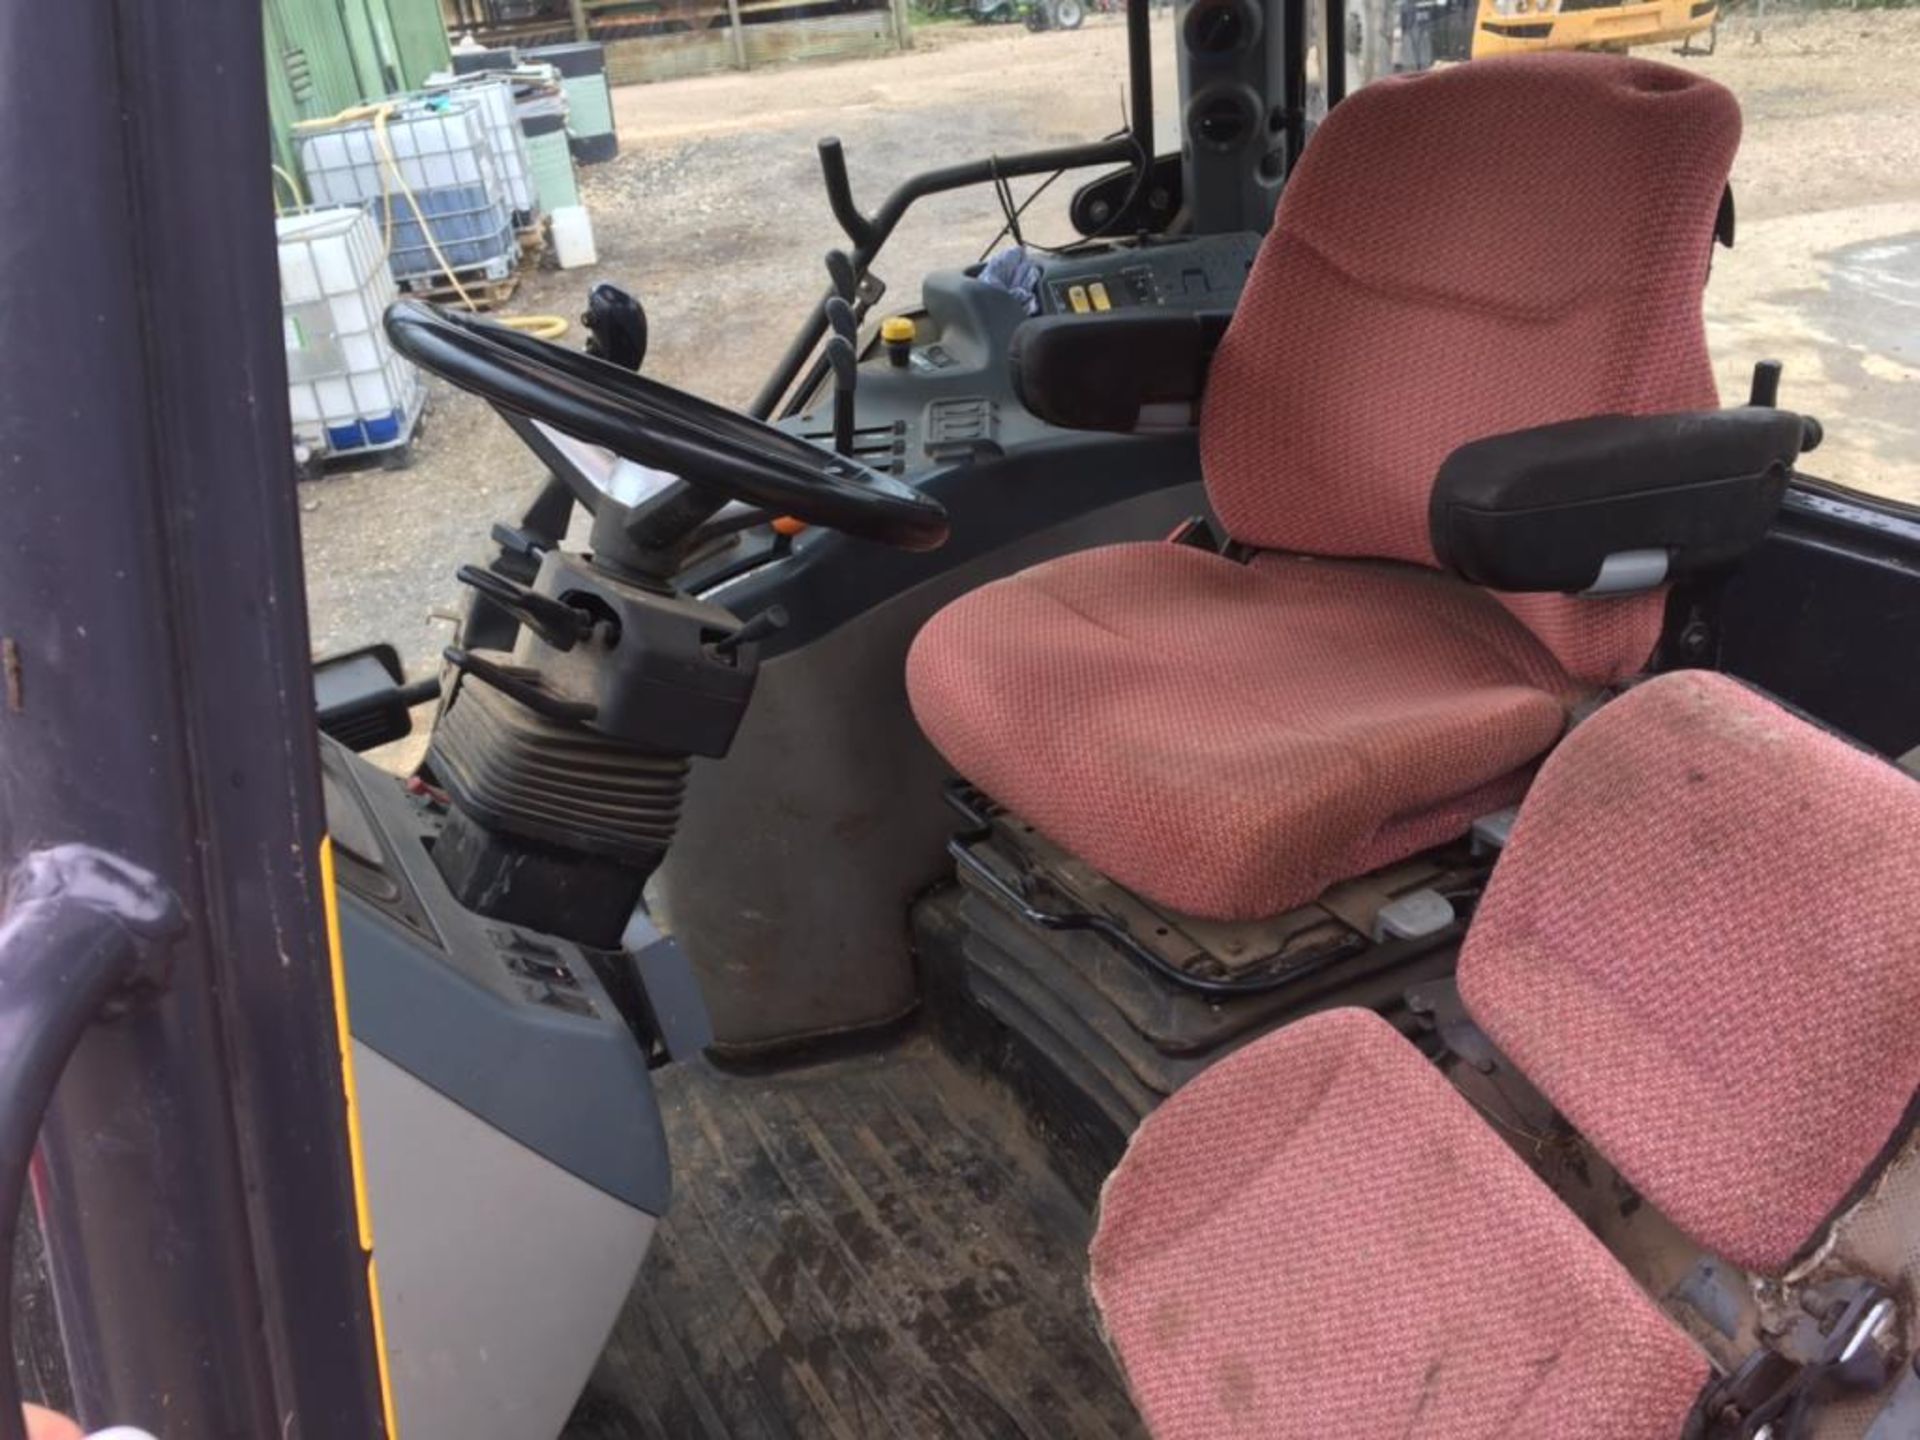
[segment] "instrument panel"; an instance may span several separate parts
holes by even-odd
[[[1128,247],[1085,256],[1065,255],[1045,262],[1040,297],[1043,314],[1097,313],[1118,309],[1167,306],[1193,310],[1229,310],[1235,306],[1263,237],[1247,231],[1187,238],[1174,243]]]

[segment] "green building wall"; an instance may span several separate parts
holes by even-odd
[[[276,161],[291,174],[299,175],[291,143],[292,126],[298,121],[329,116],[354,105],[418,86],[429,73],[450,66],[450,51],[438,0],[264,0],[265,58]]]

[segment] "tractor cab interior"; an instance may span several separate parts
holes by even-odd
[[[862,209],[849,155],[821,141],[826,198],[848,245],[749,414],[651,378],[639,305],[609,286],[590,297],[588,354],[410,300],[386,317],[399,351],[495,407],[545,471],[459,580],[472,592],[419,772],[397,779],[331,738],[321,755],[387,1348],[400,1431],[439,1440],[669,1436],[1506,1437],[1920,1436],[1920,1180],[1911,1128],[1920,1071],[1920,782],[1920,677],[1920,515],[1809,478],[1824,423],[1793,408],[1794,375],[1756,354],[1747,394],[1718,393],[1701,312],[1718,245],[1731,244],[1738,104],[1702,75],[1626,54],[1507,55],[1344,89],[1341,3],[1191,0],[1166,21],[1130,0],[1129,129],[1083,146],[955,162]],[[929,275],[913,303],[886,305],[876,268],[903,213],[940,191],[1088,167],[1073,247]],[[1155,157],[1150,44],[1179,47],[1180,153]],[[374,687],[348,718],[397,711]]]

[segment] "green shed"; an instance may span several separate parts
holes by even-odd
[[[450,67],[450,51],[438,0],[264,0],[265,56],[276,162],[297,176],[290,131],[297,121],[329,116],[354,105],[418,86],[430,72]]]

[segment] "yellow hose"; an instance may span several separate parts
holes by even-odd
[[[303,191],[296,177],[278,164],[273,164],[271,168],[272,174],[280,181],[284,182],[292,196],[296,208],[305,208],[306,202]],[[273,191],[275,210],[277,216],[284,213],[280,200],[280,193],[277,185]]]
[[[382,208],[384,220],[383,259],[390,255],[392,242],[392,210],[389,177],[398,184],[433,255],[461,302],[474,314],[482,309],[462,284],[441,247],[417,197],[399,165],[386,128],[394,108],[391,103],[383,103],[350,107],[327,119],[297,122],[294,129],[319,129],[371,118],[381,160]],[[556,340],[567,332],[570,322],[563,316],[547,314],[492,317],[501,324],[544,340]]]

